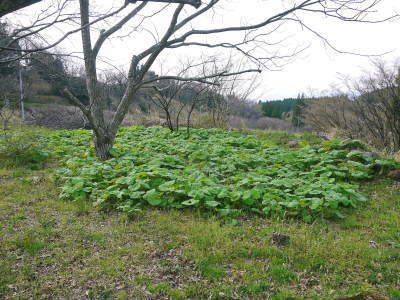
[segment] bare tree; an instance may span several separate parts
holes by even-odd
[[[200,83],[196,83],[198,84],[195,84],[191,87],[194,92],[193,96],[192,101],[188,107],[187,113],[186,116],[186,126],[187,138],[191,137],[190,136],[190,130],[192,126],[191,124],[191,120],[193,112],[203,104],[208,101],[211,97],[213,88],[215,85],[212,86]],[[218,99],[215,96],[214,100]]]
[[[307,107],[305,110],[304,121],[314,129],[320,132],[329,132],[333,130],[345,137],[364,139],[378,148],[383,149],[389,152],[396,152],[400,150],[400,66],[396,64],[390,67],[381,61],[375,61],[373,70],[369,71],[366,75],[359,79],[344,79],[348,90],[347,92],[339,92],[334,96],[316,98],[312,100],[308,100]]]
[[[179,95],[186,84],[179,81],[165,81],[165,86],[161,87],[153,86],[154,91],[155,89],[155,94],[149,96],[149,98],[153,104],[157,107],[162,110],[165,115],[166,121],[166,126],[172,131],[179,130],[180,118],[182,111],[185,106],[184,102],[179,101]]]
[[[383,61],[374,61],[374,72],[357,81],[353,82],[351,91],[353,100],[353,111],[357,118],[355,122],[360,132],[374,140],[379,145],[390,152],[396,152],[400,150],[400,65],[396,64],[389,68]]]
[[[206,103],[210,106],[213,101],[217,101],[218,99],[215,88],[222,88],[222,78],[225,82],[229,77],[223,76],[220,78],[217,76],[207,81],[200,79],[208,76],[207,74],[219,74],[217,62],[215,58],[211,57],[207,59],[204,59],[197,63],[191,60],[182,61],[180,64],[180,69],[177,75],[180,79],[168,80],[160,80],[151,85],[155,93],[147,96],[155,106],[163,111],[166,120],[165,125],[172,131],[179,130],[180,125],[184,123],[182,119],[186,118],[187,133],[190,134],[191,118],[194,111],[202,104]],[[194,77],[199,79],[193,81],[189,79]]]
[[[274,63],[283,57],[276,53],[265,55],[252,51],[252,45],[258,44],[257,48],[269,46],[265,40],[270,32],[260,32],[264,28],[274,31],[284,22],[293,22],[300,23],[305,26],[304,22],[299,18],[299,13],[305,14],[320,14],[345,21],[360,21],[365,22],[365,16],[378,1],[374,0],[303,0],[278,13],[269,16],[259,23],[210,29],[197,29],[193,28],[194,21],[214,10],[221,0],[208,0],[199,6],[197,1],[182,1],[159,0],[147,1],[136,5],[123,17],[112,26],[105,30],[101,31],[96,41],[92,44],[92,24],[89,0],[80,0],[80,29],[82,40],[86,74],[86,82],[90,101],[89,105],[83,105],[69,90],[64,91],[85,114],[94,131],[96,155],[101,159],[107,159],[111,157],[109,151],[113,145],[117,131],[127,112],[130,105],[134,100],[141,87],[163,80],[177,80],[189,82],[199,82],[208,83],[214,78],[259,71],[259,67],[267,67],[269,63]],[[118,31],[132,19],[139,18],[149,2],[178,3],[172,12],[169,24],[162,35],[155,43],[143,51],[132,56],[129,70],[126,90],[111,120],[106,120],[104,115],[105,105],[100,96],[98,86],[97,63],[98,55],[105,41]],[[191,46],[209,48],[221,48],[236,51],[258,65],[254,68],[242,70],[234,73],[224,70],[217,73],[199,77],[161,76],[154,79],[146,79],[146,75],[162,52],[168,49],[174,49]],[[201,39],[201,41],[193,40],[205,36],[218,35],[240,31],[246,37],[240,42],[209,43]],[[185,9],[187,3],[199,8],[194,12]],[[308,27],[304,27],[315,33],[317,32]]]
[[[312,99],[308,100],[307,107],[304,113],[304,120],[312,129],[322,133],[328,132],[332,129],[339,129],[347,137],[351,138],[356,137],[351,135],[354,130],[354,121],[353,103],[345,93],[341,92],[339,94]]]

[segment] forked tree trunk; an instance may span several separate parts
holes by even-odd
[[[115,136],[108,133],[104,135],[94,133],[94,142],[96,154],[97,157],[102,160],[107,160],[113,157],[110,152],[114,144]]]
[[[107,160],[113,157],[110,152],[114,144],[115,138],[120,124],[113,124],[109,121],[105,120],[104,115],[104,111],[93,109],[90,113],[91,115],[89,119],[90,124],[93,129],[93,140],[95,148],[96,155],[99,159],[103,160]]]

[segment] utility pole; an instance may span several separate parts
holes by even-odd
[[[20,98],[21,116],[22,122],[26,121],[25,120],[24,100],[24,90],[23,73],[23,67],[21,64],[19,67],[19,82],[20,94]]]

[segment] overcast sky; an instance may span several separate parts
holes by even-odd
[[[277,46],[264,47],[267,52],[282,55],[292,53],[294,49],[306,49],[295,57],[292,61],[276,71],[264,70],[260,78],[260,85],[253,97],[262,100],[280,99],[287,97],[295,97],[300,93],[318,93],[328,89],[333,84],[338,82],[341,75],[360,76],[363,70],[369,69],[371,57],[367,57],[337,53],[325,45],[322,40],[313,34],[297,25],[287,24],[277,31],[265,41],[272,43],[286,39]],[[339,50],[361,54],[378,54],[390,52],[380,58],[390,62],[400,57],[400,20],[376,24],[342,22],[316,14],[300,16],[308,25],[328,39]],[[195,29],[215,28],[243,24],[251,24],[262,20],[274,13],[281,11],[283,7],[288,8],[294,0],[283,1],[279,0],[222,0],[220,5],[213,13],[204,16],[193,24]],[[172,7],[155,17],[146,19],[142,26],[147,30],[133,32],[129,31],[136,25],[134,21],[123,31],[116,36],[130,33],[130,37],[116,38],[106,43],[100,54],[105,59],[119,68],[127,69],[131,55],[153,43],[154,35],[162,34],[171,17]],[[165,72],[165,69],[173,69],[177,62],[187,57],[194,59],[198,58],[206,53],[214,53],[206,49],[193,47],[178,51],[166,51],[160,58],[152,69],[158,72]],[[381,4],[376,7],[377,12],[368,17],[375,20],[400,13],[400,0],[382,0]],[[80,35],[76,35],[60,46],[66,51],[80,52]],[[27,19],[22,16],[32,16],[40,9],[40,5],[34,5],[9,18],[14,22]],[[239,33],[222,35],[206,38],[207,42],[223,42],[242,39],[243,35]],[[46,34],[53,38],[68,29],[61,26]],[[150,14],[162,6],[158,4],[152,3],[143,14]],[[97,9],[106,9],[111,1],[106,2],[97,0]],[[227,57],[228,53],[218,51],[222,58]],[[187,7],[187,13],[193,13],[194,9]],[[101,28],[108,28],[104,23]],[[113,1],[114,5],[121,2]],[[269,27],[263,31],[273,29]],[[107,68],[106,64],[101,68]]]

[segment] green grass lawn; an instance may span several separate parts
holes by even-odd
[[[254,215],[240,217],[238,226],[228,226],[216,215],[193,210],[168,210],[148,207],[135,215],[117,211],[105,212],[95,208],[87,201],[59,201],[59,189],[54,178],[58,166],[50,161],[44,169],[34,171],[24,168],[0,169],[0,298],[31,299],[83,298],[98,299],[334,299],[359,295],[359,299],[400,299],[400,186],[385,178],[362,184],[362,190],[370,199],[356,209],[342,209],[345,219],[329,221],[319,218],[309,225],[297,218],[283,219],[261,217]],[[275,246],[270,239],[272,232],[279,232],[290,236],[290,242],[284,246]]]

